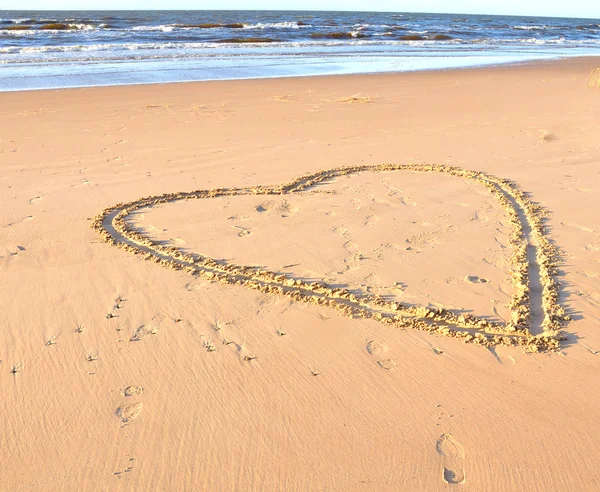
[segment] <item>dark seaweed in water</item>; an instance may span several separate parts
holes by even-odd
[[[11,31],[19,31],[32,29],[32,27],[28,25],[24,25],[20,24],[18,25],[13,25],[5,27],[0,27],[0,30]]]
[[[426,37],[425,37],[421,35],[412,34],[408,35],[400,36],[398,39],[406,41],[415,41],[426,40]]]
[[[51,24],[45,24],[39,27],[39,30],[76,30],[79,29],[75,26],[73,26],[68,24],[60,23],[53,23]]]
[[[312,33],[310,36],[315,39],[342,39],[363,38],[368,37],[368,35],[363,33],[341,32],[333,32],[329,33]]]
[[[222,43],[266,43],[277,42],[276,39],[260,37],[251,37],[247,38],[234,38],[220,39],[215,42]]]

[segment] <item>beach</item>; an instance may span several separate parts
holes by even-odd
[[[600,188],[600,87],[591,87],[590,75],[600,67],[598,56],[501,66],[404,73],[218,81],[31,91],[0,92],[0,372],[3,463],[0,490],[123,490],[592,491],[600,487],[596,466],[600,416],[597,379],[600,357],[600,220],[597,211]]]

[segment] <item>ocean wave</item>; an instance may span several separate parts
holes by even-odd
[[[23,24],[34,24],[38,22],[37,20],[30,18],[16,18],[14,19],[0,19],[0,23],[4,23]]]
[[[10,19],[0,23],[7,24],[7,27],[0,27],[0,29],[11,30],[17,30],[22,29],[23,25],[27,25],[29,29],[44,30],[82,30],[107,29],[136,32],[171,32],[175,29],[183,29],[187,30],[196,29],[246,29],[251,30],[280,29],[288,29],[313,28],[310,24],[295,21],[271,23],[257,23],[253,24],[237,23],[204,23],[149,25],[141,25],[126,27],[120,27],[116,25],[92,19],[79,20],[75,19],[67,19],[63,21],[45,21],[43,22],[32,19]]]
[[[36,29],[42,31],[48,30],[53,31],[78,30],[91,30],[95,28],[95,26],[88,24],[79,24],[57,23],[45,23]]]
[[[455,39],[451,36],[446,34],[434,33],[425,35],[419,34],[411,34],[399,36],[397,39],[404,41],[449,41]]]
[[[288,21],[284,22],[265,23],[247,24],[243,24],[244,29],[299,29],[302,27],[308,28],[312,27],[311,25],[301,21]]]
[[[520,25],[518,26],[514,26],[511,28],[518,30],[534,30],[534,31],[550,29],[551,28],[550,26],[542,25],[543,26],[536,25],[526,26]]]
[[[191,29],[189,28],[209,29],[216,29],[214,28],[223,29],[241,29],[245,27],[245,25],[241,23],[225,23],[227,24],[219,23],[203,23],[199,24],[175,24],[171,26],[173,27]]]
[[[173,31],[174,26],[172,25],[159,25],[157,26],[135,26],[128,29],[129,30],[134,32],[147,31],[156,31],[169,32]]]
[[[9,55],[40,55],[56,53],[101,53],[144,52],[165,50],[179,53],[174,56],[182,56],[193,55],[196,51],[199,55],[217,51],[220,57],[221,51],[217,48],[225,43],[241,47],[250,44],[266,44],[283,48],[306,48],[311,49],[341,47],[348,47],[349,43],[346,38],[338,38],[298,41],[286,41],[269,38],[248,37],[250,38],[229,38],[206,41],[189,42],[169,41],[156,42],[108,43],[41,46],[8,46],[0,47],[0,54]],[[482,38],[471,40],[456,38],[449,40],[443,39],[437,40],[433,36],[406,40],[398,38],[388,39],[363,38],[352,40],[351,47],[364,46],[368,47],[387,46],[435,46],[460,45],[474,48],[496,46],[503,47],[537,45],[562,46],[591,46],[600,47],[600,39],[576,40],[568,40],[563,37],[547,40],[532,38],[504,38],[500,39]]]

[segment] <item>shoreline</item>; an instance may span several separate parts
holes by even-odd
[[[162,82],[144,82],[129,84],[123,84],[88,86],[66,87],[32,89],[0,90],[0,95],[5,94],[36,93],[50,91],[60,91],[98,89],[109,89],[179,85],[185,86],[195,84],[268,81],[279,80],[284,81],[289,80],[355,77],[400,76],[404,74],[428,74],[470,71],[491,70],[501,68],[508,68],[531,67],[559,64],[569,64],[581,60],[597,60],[600,66],[600,55],[581,55],[579,56],[550,58],[546,59],[516,61],[504,63],[445,68],[434,68],[384,72],[329,74],[282,76],[274,76],[239,78],[178,81]]]

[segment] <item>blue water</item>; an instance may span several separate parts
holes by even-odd
[[[400,13],[213,11],[82,11],[57,12],[0,11],[0,91],[164,82],[334,74],[391,72],[475,66],[572,56],[600,55],[600,19],[580,19]]]

